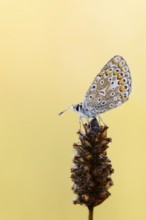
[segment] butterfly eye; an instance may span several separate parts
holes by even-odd
[[[104,80],[101,80],[100,83],[102,86],[104,84]]]
[[[127,72],[128,71],[128,67],[127,66],[123,66],[122,70],[124,71],[122,72]]]
[[[79,111],[79,105],[78,105],[75,107],[76,111]]]

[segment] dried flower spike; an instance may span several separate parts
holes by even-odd
[[[93,218],[93,208],[101,203],[105,200],[111,195],[109,189],[113,184],[111,177],[111,175],[114,171],[111,164],[111,161],[108,159],[106,151],[108,147],[108,143],[111,142],[111,138],[107,138],[107,132],[108,126],[99,126],[99,125],[96,119],[92,119],[88,124],[84,124],[84,132],[80,131],[78,133],[80,141],[79,143],[75,143],[73,146],[75,150],[75,155],[73,159],[74,165],[71,169],[71,178],[74,183],[72,187],[73,190],[76,195],[76,197],[73,202],[75,204],[86,205],[89,210],[89,219],[92,220]]]

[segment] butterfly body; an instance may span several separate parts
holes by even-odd
[[[96,76],[86,93],[82,103],[75,105],[72,106],[75,111],[79,113],[82,117],[93,118],[100,114],[117,107],[121,105],[127,101],[131,92],[131,82],[132,84],[130,71],[128,65],[125,60],[121,56],[117,55],[110,60],[108,62]]]
[[[74,105],[73,106],[73,110],[78,113],[79,113],[81,118],[95,118],[97,114],[95,110],[93,109],[89,111],[89,110],[83,108],[83,104],[81,102],[80,104]]]

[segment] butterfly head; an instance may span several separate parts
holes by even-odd
[[[82,104],[83,103],[78,104],[70,106],[63,111],[58,114],[59,115],[65,114],[63,113],[70,109],[72,109],[76,112],[80,114],[81,117],[88,117],[88,116],[84,110]]]
[[[78,113],[82,113],[83,109],[82,107],[82,103],[78,104],[77,104],[73,106],[73,110]]]
[[[95,118],[95,115],[92,115],[91,112],[90,113],[87,109],[85,110],[82,103],[78,104],[73,106],[73,110],[78,113],[79,113],[81,118],[89,118],[94,116]]]
[[[83,112],[82,103],[78,104],[70,106],[63,111],[58,114],[60,115],[65,114],[63,113],[70,109],[72,109],[76,112],[80,114],[84,113]]]

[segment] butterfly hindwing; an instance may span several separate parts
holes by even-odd
[[[99,114],[105,112],[109,110],[117,107],[127,101],[130,93],[131,91],[131,77],[129,68],[126,62],[121,56],[117,55],[112,58],[103,68],[100,72],[95,78],[93,82],[86,93],[83,102],[83,108],[88,110],[86,111],[93,111],[97,113],[95,114]]]

